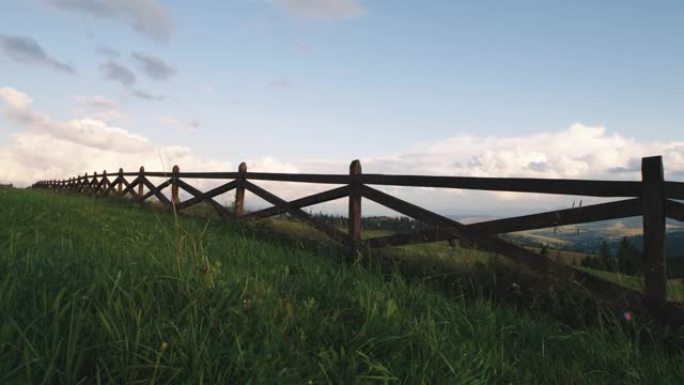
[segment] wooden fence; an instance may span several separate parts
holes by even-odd
[[[355,252],[384,247],[452,239],[463,240],[481,249],[505,256],[543,272],[551,272],[573,277],[593,289],[622,298],[635,307],[643,306],[660,320],[684,324],[684,310],[680,305],[667,301],[665,242],[665,217],[684,221],[684,203],[676,201],[684,199],[684,183],[665,181],[661,156],[642,158],[642,181],[609,181],[553,179],[460,177],[374,174],[363,174],[359,160],[351,162],[349,174],[299,174],[248,172],[245,162],[241,164],[236,172],[182,172],[175,165],[172,172],[147,172],[142,166],[138,172],[124,172],[121,168],[117,174],[97,173],[61,180],[39,181],[31,187],[106,195],[132,196],[135,201],[142,203],[153,196],[163,204],[180,211],[202,202],[210,204],[222,219],[254,220],[286,213],[305,221]],[[642,215],[643,219],[644,248],[643,261],[645,292],[641,293],[609,282],[499,238],[498,234]],[[380,191],[370,185],[408,186],[589,196],[628,198],[612,202],[469,224],[464,224]],[[397,234],[361,240],[361,198],[368,199],[429,225],[431,229],[412,233]],[[326,224],[304,212],[303,207],[348,197],[349,216],[347,233]],[[251,181],[276,181],[344,185],[288,202]],[[251,212],[243,210],[246,190],[270,203],[271,207]],[[189,179],[227,179],[231,181],[204,192],[187,183]],[[230,209],[218,203],[214,197],[235,189],[235,205]],[[169,178],[155,186],[147,177]],[[179,189],[186,191],[192,197],[181,202]],[[171,190],[170,198],[161,192],[169,186]]]

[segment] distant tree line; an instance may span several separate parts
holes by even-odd
[[[607,271],[618,272],[629,275],[642,275],[642,257],[640,251],[624,236],[619,244],[617,251],[614,254],[605,240],[600,245],[598,256],[592,256],[588,255],[583,258],[581,262],[581,266]]]
[[[409,232],[423,230],[428,228],[428,226],[411,218],[404,216],[400,217],[375,216],[373,217],[362,217],[362,228],[368,230],[384,230],[398,233],[401,232]],[[320,213],[318,214],[314,214],[314,217],[327,224],[338,228],[347,226],[347,218],[343,216]]]

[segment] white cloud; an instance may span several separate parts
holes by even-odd
[[[90,96],[76,96],[75,100],[79,102],[82,106],[74,111],[75,115],[82,116],[87,116],[101,120],[107,121],[124,118],[125,116],[120,105],[117,101],[98,95],[94,95]]]
[[[50,116],[29,107],[31,98],[22,92],[10,87],[3,87],[0,92],[0,96],[9,107],[1,110],[6,120],[22,128],[10,136],[11,141],[0,150],[0,163],[2,167],[0,178],[9,180],[18,185],[24,185],[32,183],[39,179],[63,177],[74,175],[84,170],[95,169],[126,163],[130,164],[132,160],[154,159],[155,150],[151,143],[145,138],[118,127],[111,126],[102,120],[86,117],[64,121],[55,120]]]
[[[409,173],[417,172],[430,174],[493,177],[585,178],[638,178],[641,157],[663,154],[666,171],[684,170],[683,154],[684,142],[661,143],[657,142],[644,143],[618,134],[608,134],[605,127],[577,123],[564,130],[520,136],[489,136],[460,135],[432,143],[423,144],[410,153],[393,156],[372,158],[366,160],[367,168],[386,172]]]
[[[68,121],[59,121],[39,111],[28,108],[32,101],[29,95],[10,87],[1,87],[0,98],[7,104],[5,109],[0,102],[0,111],[6,120],[19,126],[20,130],[11,134],[9,142],[0,147],[0,183],[13,183],[17,186],[26,186],[43,179],[61,179],[107,169],[111,174],[121,167],[128,171],[135,171],[143,164],[147,170],[169,170],[176,164],[186,171],[237,171],[237,164],[224,160],[209,159],[198,155],[185,146],[156,147],[148,138],[108,124],[104,121],[86,116]],[[282,168],[276,160],[267,157],[250,162],[263,171],[291,171],[292,167]],[[85,103],[92,103],[112,108],[117,104],[105,97],[79,97]],[[192,181],[200,189],[211,188],[221,181]]]
[[[680,180],[684,173],[684,142],[644,142],[608,132],[604,127],[575,124],[563,130],[526,135],[492,136],[459,135],[439,141],[420,145],[409,153],[361,158],[363,171],[369,173],[473,176],[640,180],[641,157],[663,154],[666,176],[670,180]],[[69,177],[89,170],[116,169],[135,170],[142,164],[149,170],[170,170],[175,163],[184,171],[236,171],[239,159],[208,159],[183,146],[155,147],[151,140],[121,128],[113,127],[104,121],[87,117],[66,121],[59,121],[31,108],[31,97],[10,87],[0,88],[0,95],[9,106],[3,112],[6,119],[21,127],[0,150],[0,183],[30,184],[40,179]],[[447,214],[462,213],[499,214],[543,211],[560,207],[570,207],[581,199],[585,205],[593,201],[579,197],[514,193],[498,193],[446,189],[379,186],[382,190],[427,208]],[[350,160],[320,159],[300,159],[287,162],[266,156],[246,160],[249,171],[297,173],[324,173],[347,174]],[[254,182],[285,199],[295,199],[335,186],[255,181]],[[312,208],[344,213],[346,209],[344,199],[336,202]],[[364,200],[363,207],[366,214],[389,213]],[[193,180],[192,184],[203,190],[225,182]],[[252,206],[258,200],[250,196],[247,203]],[[232,196],[221,197],[221,203],[228,203]],[[172,118],[173,124],[183,124]]]
[[[119,109],[119,106],[117,102],[111,99],[98,95],[94,95],[92,96],[85,96],[77,97],[77,101],[78,100],[91,106],[99,108],[112,109]]]
[[[276,0],[276,3],[283,7],[289,12],[298,17],[313,19],[332,20],[338,20],[362,16],[366,13],[366,9],[356,0]]]
[[[0,97],[8,104],[13,108],[18,109],[23,109],[34,101],[27,95],[13,88],[9,87],[2,87],[0,90]]]
[[[133,134],[121,128],[110,126],[102,120],[87,118],[76,119],[65,121],[57,121],[45,114],[27,108],[29,97],[16,89],[5,87],[0,95],[10,107],[4,113],[6,119],[23,127],[26,132],[44,135],[100,149],[110,149],[120,152],[137,152],[147,150],[150,146],[146,138]]]
[[[610,134],[602,126],[589,126],[577,123],[564,130],[527,135],[496,136],[486,137],[470,135],[460,135],[436,142],[423,144],[410,153],[362,159],[364,172],[374,173],[418,174],[487,177],[512,177],[625,180],[640,180],[640,163],[643,156],[663,155],[666,177],[671,179],[684,172],[684,142],[643,142],[617,134]],[[599,199],[551,195],[498,192],[465,191],[455,199],[452,190],[430,189],[386,188],[424,206],[445,212],[471,211],[487,213],[494,210],[523,211],[531,212],[567,206],[582,199],[585,204],[599,201]]]

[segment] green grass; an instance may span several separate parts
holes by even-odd
[[[312,246],[276,238],[266,238],[252,227],[174,215],[117,201],[63,195],[42,191],[0,190],[0,384],[524,384],[606,384],[681,383],[684,373],[681,353],[668,352],[658,338],[649,339],[639,322],[624,323],[607,311],[595,324],[576,330],[534,312],[517,311],[488,297],[442,290],[426,280],[413,279],[379,268],[343,263],[339,249],[322,245]]]
[[[640,291],[644,290],[645,286],[643,277],[632,276],[620,273],[581,267],[580,269],[602,278],[609,281],[617,283],[623,286],[631,288]],[[684,285],[681,284],[681,279],[673,279],[668,281],[667,285],[668,299],[672,301],[680,302],[684,302]]]

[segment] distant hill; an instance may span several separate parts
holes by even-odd
[[[628,218],[569,226],[564,226],[556,228],[527,231],[515,233],[516,238],[521,239],[525,243],[544,246],[560,247],[578,251],[593,253],[597,251],[604,239],[613,250],[617,250],[617,245],[624,236],[639,250],[643,249],[642,221],[641,217]],[[666,253],[668,257],[684,257],[684,225],[675,221],[667,221]]]

